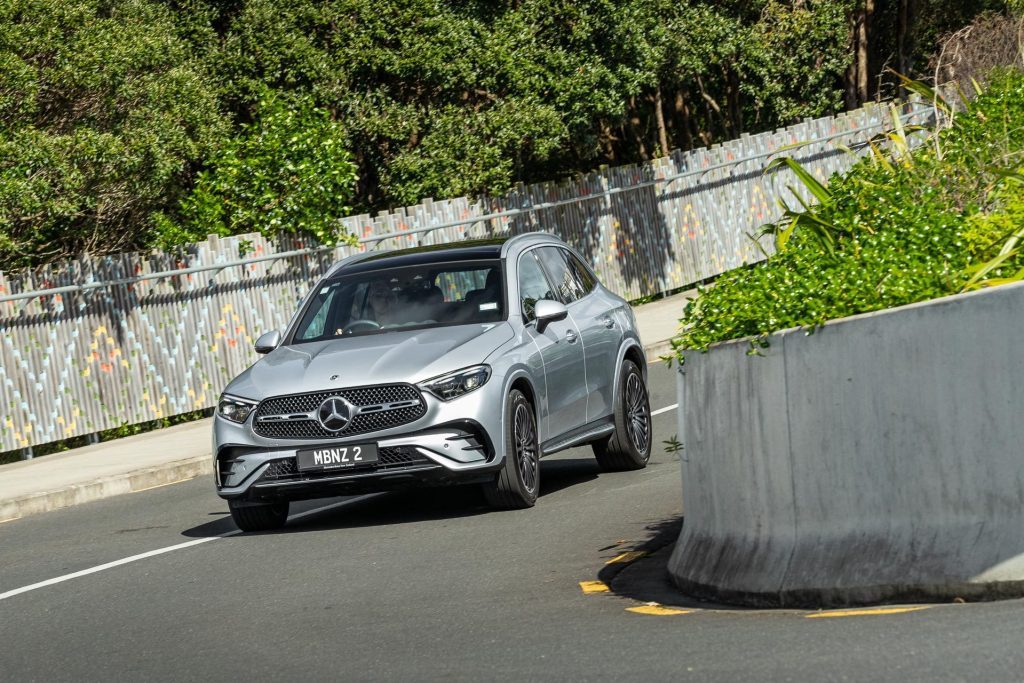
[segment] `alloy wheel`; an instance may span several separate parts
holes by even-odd
[[[534,422],[532,414],[528,407],[520,403],[516,408],[514,416],[514,432],[516,455],[524,486],[532,493],[537,486],[538,472],[538,463]]]
[[[632,373],[627,380],[625,395],[626,406],[626,428],[633,445],[640,454],[645,454],[649,446],[651,417],[647,393],[642,381],[638,375]]]

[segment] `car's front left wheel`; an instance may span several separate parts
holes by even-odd
[[[504,509],[519,509],[531,507],[535,504],[538,495],[540,474],[539,465],[540,451],[534,411],[529,399],[519,390],[513,390],[509,397],[505,423],[505,456],[504,465],[493,482],[489,482],[483,486],[485,497],[492,506]]]
[[[234,522],[242,531],[249,532],[273,530],[283,527],[287,520],[289,508],[289,502],[280,502],[260,504],[243,503],[238,501],[228,500],[230,513]]]

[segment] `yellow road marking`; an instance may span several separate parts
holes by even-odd
[[[580,581],[579,586],[584,594],[606,593],[610,591],[609,587],[602,581],[597,580],[595,581]]]
[[[861,616],[884,615],[905,613],[923,610],[929,608],[929,606],[916,606],[914,607],[905,607],[877,608],[857,610],[843,610],[815,613],[806,615],[806,618],[831,618]]]
[[[147,491],[180,483],[196,478],[194,477],[187,477],[182,479],[152,486],[140,489],[133,490],[132,492],[135,493]]]
[[[626,563],[634,561],[647,555],[647,551],[627,551],[607,561],[606,564],[621,563]]]
[[[658,616],[668,616],[688,614],[695,610],[686,610],[667,607],[657,604],[649,604],[645,605],[626,608],[627,611],[639,614]]]
[[[16,520],[16,519],[20,519],[22,517],[12,517],[6,519],[0,520],[0,524]]]

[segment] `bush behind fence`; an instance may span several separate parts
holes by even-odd
[[[128,280],[120,284],[0,303],[0,451],[10,451],[130,424],[145,422],[213,406],[226,382],[256,360],[251,344],[262,331],[285,327],[300,298],[333,261],[360,250],[401,248],[537,230],[552,231],[583,252],[608,287],[630,300],[680,288],[763,258],[771,244],[756,244],[750,236],[778,215],[777,200],[789,194],[790,173],[762,174],[769,154],[799,143],[810,143],[789,151],[822,180],[851,166],[855,158],[843,149],[891,128],[889,108],[873,105],[855,111],[819,119],[642,164],[603,169],[569,181],[520,186],[501,198],[435,200],[373,216],[351,216],[341,223],[363,243],[226,268],[139,281],[140,277],[169,270],[230,263],[316,246],[293,238],[269,241],[259,234],[220,239],[215,237],[168,252],[134,253],[76,260],[9,277],[0,272],[0,297],[57,287]],[[929,112],[919,108],[913,116],[923,123]]]

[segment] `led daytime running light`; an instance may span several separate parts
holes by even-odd
[[[255,409],[256,403],[249,401],[226,396],[222,396],[219,402],[217,411],[220,416],[230,421],[238,423],[244,423],[253,410]]]
[[[490,367],[486,365],[480,365],[458,371],[426,382],[419,386],[443,401],[448,401],[474,391],[487,382],[491,373]]]

